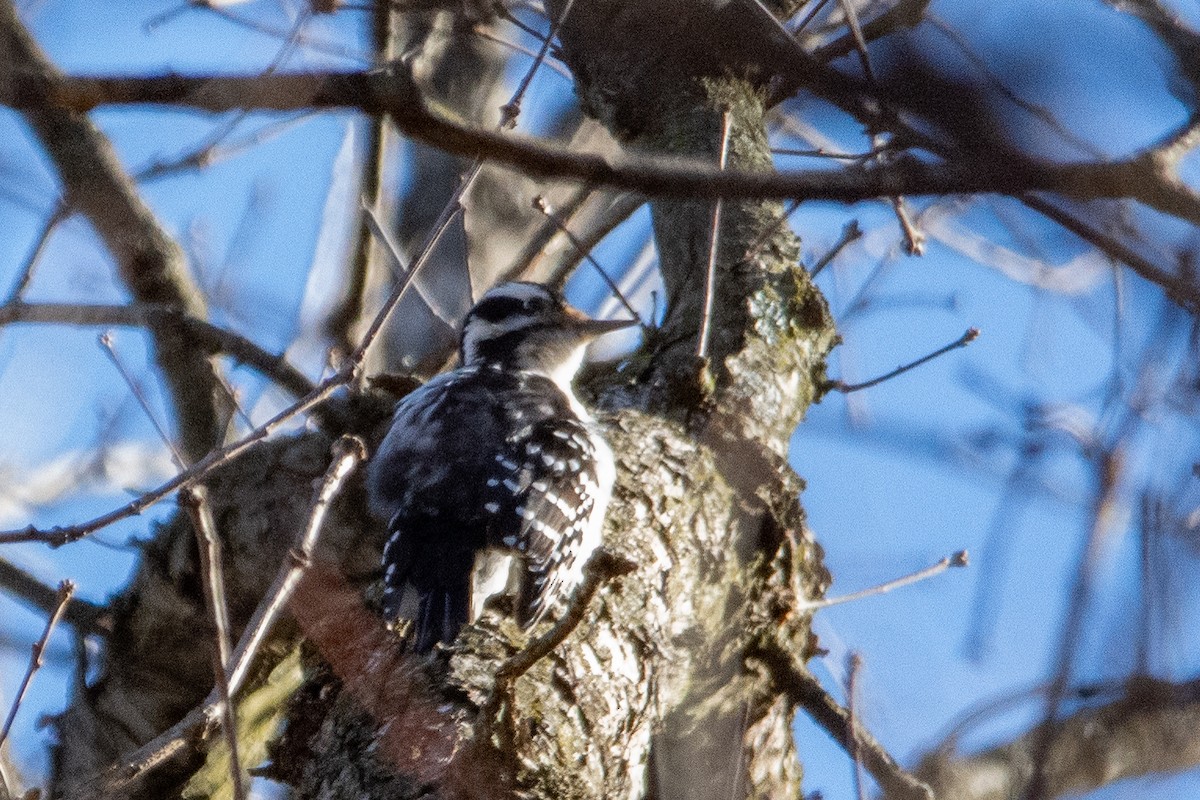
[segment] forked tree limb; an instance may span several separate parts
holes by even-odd
[[[87,216],[115,261],[122,281],[136,301],[173,307],[194,318],[206,317],[205,300],[189,271],[182,251],[139,195],[133,181],[122,167],[110,142],[81,111],[51,104],[37,104],[21,110],[61,176],[67,206]],[[182,448],[189,461],[198,460],[222,439],[229,404],[212,363],[171,325],[160,320],[149,326],[155,342],[155,357],[169,389]],[[33,75],[53,83],[60,74],[22,24],[11,0],[0,0],[0,62],[10,75]],[[6,74],[0,85],[12,86]]]

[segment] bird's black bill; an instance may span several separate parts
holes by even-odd
[[[606,333],[622,329],[639,324],[639,320],[635,319],[623,320],[601,320],[584,318],[578,321],[577,328],[581,334],[593,337],[597,337]]]

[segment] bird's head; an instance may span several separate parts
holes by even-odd
[[[605,333],[637,324],[637,320],[594,320],[564,302],[560,295],[543,285],[529,282],[508,282],[492,288],[470,309],[463,322],[460,350],[461,362],[467,366],[494,365],[542,374],[561,384],[568,384],[580,367],[587,344]]]

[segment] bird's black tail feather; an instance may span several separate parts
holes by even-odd
[[[469,591],[466,585],[462,587],[439,587],[421,594],[418,606],[413,632],[413,650],[417,653],[428,653],[438,642],[451,643],[463,626],[468,622],[469,608]]]

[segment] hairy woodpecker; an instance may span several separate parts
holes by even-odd
[[[372,508],[388,522],[389,535],[383,553],[385,618],[412,621],[412,649],[426,653],[439,642],[451,642],[464,624],[477,619],[488,599],[500,594],[514,597],[517,621],[528,626],[571,595],[582,580],[583,567],[596,547],[616,474],[612,452],[570,386],[590,342],[600,335],[637,322],[591,320],[541,284],[514,282],[492,288],[472,307],[462,325],[459,368],[436,377],[397,403],[391,427],[370,465],[368,479]]]

